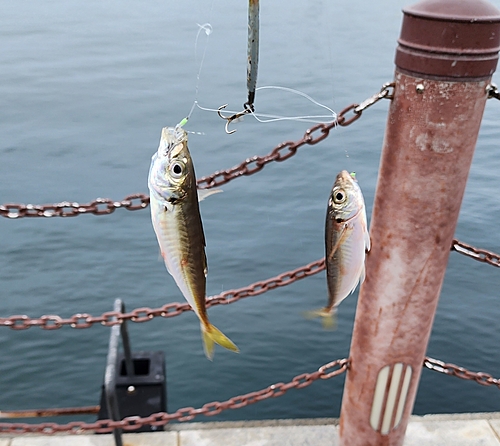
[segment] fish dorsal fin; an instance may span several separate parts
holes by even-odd
[[[198,202],[200,202],[202,201],[209,196],[215,194],[224,192],[221,190],[223,189],[215,189],[211,190],[207,189],[199,189],[197,190],[198,194]]]

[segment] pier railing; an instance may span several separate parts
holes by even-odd
[[[185,407],[171,413],[159,412],[146,417],[127,417],[121,420],[99,420],[93,423],[76,421],[65,424],[49,423],[0,423],[0,433],[17,434],[31,433],[52,434],[60,432],[77,433],[88,431],[104,433],[119,429],[134,431],[145,425],[162,426],[174,420],[181,422],[189,421],[199,415],[212,416],[229,409],[237,409],[270,398],[279,397],[289,390],[307,387],[319,379],[329,379],[343,374],[349,367],[350,358],[343,358],[324,364],[315,371],[298,375],[286,383],[279,382],[262,389],[234,397],[222,402],[217,401],[206,403],[201,408]],[[247,158],[238,165],[226,170],[220,170],[198,180],[198,188],[209,188],[221,185],[239,177],[251,175],[262,170],[268,163],[284,161],[297,153],[299,148],[305,145],[315,145],[329,136],[330,130],[337,126],[347,126],[359,119],[364,110],[384,98],[392,99],[393,84],[385,84],[380,91],[360,104],[352,104],[341,111],[335,123],[316,125],[306,131],[300,140],[282,142],[266,155]],[[83,312],[67,317],[59,315],[43,315],[39,317],[31,317],[27,315],[15,315],[0,318],[0,326],[16,330],[25,330],[35,326],[47,330],[56,330],[67,326],[77,329],[86,329],[98,324],[111,327],[127,321],[143,323],[158,317],[168,318],[177,316],[192,309],[187,303],[170,303],[158,308],[141,307],[128,312],[112,311],[96,316]],[[68,201],[52,204],[33,204],[7,203],[0,206],[0,216],[10,219],[37,217],[47,218],[58,217],[74,217],[82,214],[107,215],[120,208],[133,211],[148,208],[149,196],[140,193],[129,195],[120,201],[100,198],[85,204]],[[207,307],[231,304],[243,298],[259,295],[271,290],[317,274],[325,269],[324,258],[295,269],[241,288],[226,291],[214,296],[207,297]],[[484,372],[473,372],[456,365],[426,357],[422,366],[434,371],[468,380],[473,380],[482,385],[500,387],[500,380]],[[6,412],[0,410],[0,418],[16,418],[91,413],[97,413],[99,406],[75,408],[26,410]],[[500,267],[500,255],[484,249],[480,249],[455,239],[449,249],[495,267]],[[496,86],[490,86],[490,97],[500,99]]]

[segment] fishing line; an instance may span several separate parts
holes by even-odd
[[[330,123],[336,121],[337,115],[333,109],[317,101],[305,93],[295,89],[279,86],[263,86],[258,88],[255,90],[273,89],[287,92],[298,95],[306,99],[315,105],[328,111],[330,113],[323,115],[288,116],[287,116],[250,112],[247,114],[254,117],[259,123],[267,123],[281,121],[292,121],[316,123],[325,122],[324,120],[328,119]],[[219,110],[218,109],[201,106],[196,100],[194,105],[203,111],[216,112]],[[225,110],[230,113],[238,113],[235,111]],[[239,119],[232,122],[237,122],[243,118],[238,118]]]
[[[317,106],[327,110],[330,114],[326,115],[307,116],[301,117],[278,117],[263,115],[256,115],[255,118],[260,122],[264,123],[268,122],[272,122],[282,120],[292,120],[303,121],[310,120],[307,122],[316,122],[311,119],[327,118],[331,118],[332,122],[336,120],[337,116],[333,109],[315,100],[310,96],[303,92],[291,88],[279,86],[264,86],[262,87],[258,87],[257,90],[268,89],[273,89],[280,90],[292,93],[301,96],[305,98]],[[263,120],[259,119],[258,116],[268,117],[271,119]]]
[[[191,116],[195,108],[198,101],[200,80],[201,76],[201,72],[203,67],[208,46],[208,42],[211,35],[213,31],[212,25],[208,22],[207,23],[201,24],[197,23],[198,29],[195,40],[194,51],[195,63],[198,58],[198,44],[201,33],[204,32],[206,39],[203,51],[196,78],[195,93],[195,98],[192,105],[188,115],[179,122],[176,127],[182,127],[187,123]],[[215,0],[213,0],[211,4],[209,14],[209,18],[212,16]],[[199,134],[205,134],[202,132],[194,132],[188,131],[188,133]]]
[[[203,52],[198,71],[196,78],[195,94],[195,98],[192,106],[186,118],[186,123],[191,116],[198,102],[199,88],[201,73],[203,67],[208,46],[208,42],[209,38],[213,31],[212,25],[209,23],[202,24],[204,25],[197,24],[199,28],[196,36],[195,45],[195,61],[197,58],[197,51],[199,38],[202,31],[204,31],[206,36],[206,41]]]
[[[203,30],[206,36],[206,41],[201,60],[199,66],[196,78],[195,93],[195,98],[192,105],[188,115],[179,122],[175,127],[183,127],[189,120],[194,110],[198,103],[199,88],[201,73],[205,58],[208,45],[208,41],[210,36],[213,31],[212,25],[210,23],[206,23],[201,25],[197,23],[198,29],[195,41],[195,61],[197,58],[197,52],[199,37]],[[201,134],[205,134],[202,132],[194,132],[188,131],[188,133]]]

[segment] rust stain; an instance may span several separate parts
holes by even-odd
[[[402,323],[405,319],[404,316],[409,306],[412,299],[413,295],[418,288],[419,285],[427,268],[428,263],[434,258],[434,253],[435,249],[433,249],[429,255],[417,277],[417,278],[410,292],[406,298],[404,306],[400,315],[399,314],[399,319],[396,327],[393,332],[393,336],[390,345],[392,346],[394,342],[398,336],[399,330]]]
[[[376,322],[374,330],[374,335],[377,336],[379,328],[379,324],[381,317],[383,309],[381,308],[379,308],[379,311],[376,320]]]

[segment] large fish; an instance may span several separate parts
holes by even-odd
[[[322,316],[324,328],[330,328],[334,326],[334,316],[337,306],[350,294],[354,291],[358,284],[363,282],[365,277],[365,252],[370,251],[370,239],[368,230],[364,200],[361,190],[355,178],[355,173],[350,174],[344,170],[337,175],[329,198],[326,218],[325,237],[325,256],[328,292],[328,302],[324,308],[309,313],[310,316]]]
[[[232,351],[239,352],[235,344],[213,325],[208,320],[205,297],[206,287],[207,264],[205,250],[205,240],[198,203],[199,199],[193,163],[187,145],[187,133],[180,126],[163,128],[158,151],[153,155],[148,180],[152,222],[166,267],[184,296],[200,320],[201,330],[205,355],[211,360],[213,358],[214,342]],[[217,191],[206,192],[200,191],[201,198]]]

